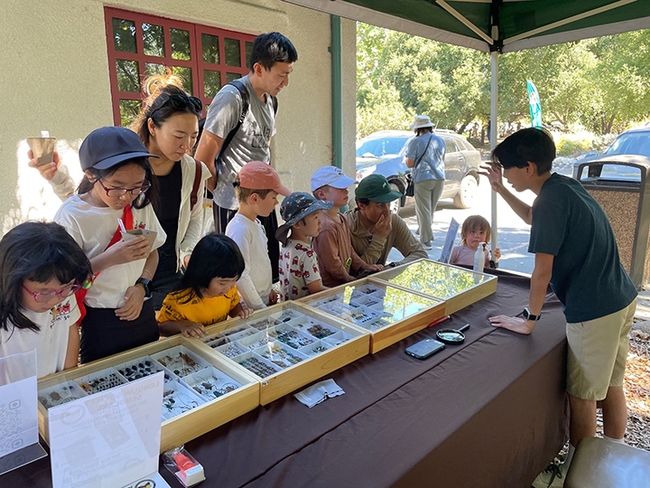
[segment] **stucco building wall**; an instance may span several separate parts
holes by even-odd
[[[280,93],[277,132],[273,142],[273,162],[287,186],[295,190],[309,190],[309,177],[318,167],[332,163],[331,93],[330,16],[274,0],[217,0],[210,2],[199,0],[116,0],[108,4],[94,0],[3,0],[0,9],[0,120],[0,214],[3,232],[26,219],[52,218],[60,203],[51,190],[34,169],[27,167],[27,137],[40,135],[40,130],[47,130],[58,139],[57,147],[75,179],[81,177],[76,153],[83,138],[96,127],[113,124],[104,7],[108,6],[253,34],[277,30],[289,37],[297,48],[299,56],[288,86]],[[355,23],[342,19],[343,51],[343,160],[346,173],[354,175],[355,103]]]

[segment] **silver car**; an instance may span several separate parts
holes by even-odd
[[[413,196],[413,186],[410,175],[410,170],[404,163],[403,150],[406,143],[414,134],[409,131],[378,131],[358,141],[356,145],[356,173],[357,181],[371,174],[380,174],[387,178],[392,187],[405,195],[391,210],[395,211],[405,204],[406,196]],[[442,138],[446,144],[445,167],[446,180],[443,193],[441,198],[453,198],[456,208],[469,208],[473,205],[479,182],[478,170],[481,160],[480,152],[473,147],[464,136],[448,130],[435,129],[434,133]]]

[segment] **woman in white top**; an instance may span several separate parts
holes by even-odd
[[[159,187],[158,200],[153,202],[156,214],[167,236],[167,240],[159,250],[159,265],[152,282],[155,310],[159,310],[163,299],[180,281],[182,268],[186,267],[193,248],[203,235],[205,227],[203,205],[204,183],[211,176],[208,168],[202,163],[196,161],[188,154],[192,149],[198,135],[198,122],[202,109],[201,99],[190,96],[184,91],[179,77],[167,74],[148,78],[144,83],[144,91],[147,95],[140,113],[131,127],[137,134],[149,152],[159,157],[151,160],[152,173],[157,177]],[[45,166],[36,166],[36,160],[31,160],[30,165],[38,168],[42,175],[49,180],[58,196],[64,200],[74,193],[74,184],[61,165],[55,152],[54,162]],[[210,216],[210,211],[204,214]]]
[[[26,222],[11,229],[0,241],[0,357],[36,349],[37,377],[54,373],[77,365],[79,350],[79,333],[76,326],[80,316],[74,294],[91,276],[91,265],[81,249],[64,228],[54,223]]]

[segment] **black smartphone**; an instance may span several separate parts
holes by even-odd
[[[426,359],[445,348],[444,344],[432,338],[428,338],[421,341],[406,348],[405,352],[409,355],[416,358],[421,360]]]

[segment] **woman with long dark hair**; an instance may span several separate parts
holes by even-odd
[[[159,264],[152,281],[154,308],[159,310],[163,299],[178,283],[182,275],[182,269],[187,266],[192,250],[204,233],[204,213],[210,217],[203,209],[203,196],[206,180],[211,176],[208,167],[196,161],[189,155],[198,137],[198,121],[202,111],[202,102],[184,91],[179,76],[168,74],[147,78],[143,84],[146,97],[139,115],[130,128],[136,132],[148,151],[159,158],[151,160],[151,169],[159,184],[158,199],[153,202],[156,214],[168,238],[159,250]],[[30,165],[38,168],[42,175],[49,180],[57,194],[63,199],[72,195],[74,186],[69,176],[59,169],[60,162],[57,153],[51,165],[37,166],[35,160],[30,161]]]

